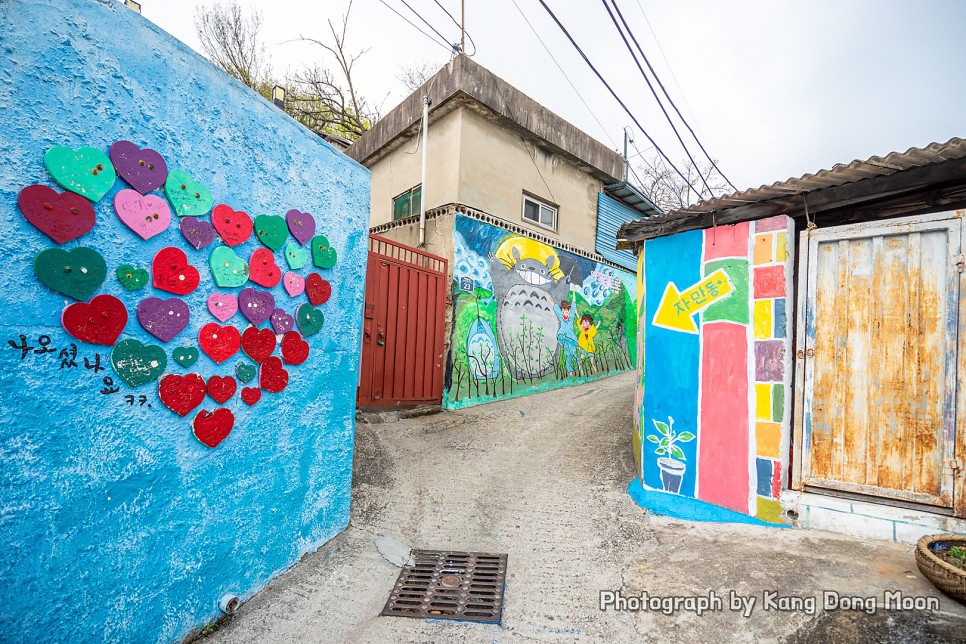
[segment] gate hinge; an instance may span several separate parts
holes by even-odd
[[[954,258],[956,267],[959,273],[963,273],[966,266],[966,258],[961,255]]]
[[[946,462],[946,466],[954,472],[959,471],[962,467],[958,459],[951,459]]]

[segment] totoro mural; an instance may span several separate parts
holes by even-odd
[[[458,216],[454,227],[453,330],[443,405],[453,408],[550,389],[627,370],[635,366],[635,275],[590,259],[565,252],[544,243],[468,217]]]

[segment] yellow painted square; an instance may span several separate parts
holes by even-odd
[[[754,334],[754,339],[769,339],[773,337],[773,301],[769,299],[764,300],[756,300],[754,303],[754,314],[753,318]]]
[[[773,250],[774,242],[774,234],[756,235],[754,246],[754,265],[770,263],[774,261],[774,254]]]
[[[758,456],[779,459],[780,457],[781,427],[780,423],[766,422],[756,422],[756,452]]]
[[[777,234],[776,245],[776,262],[784,262],[788,257],[787,240],[787,236],[786,232],[780,232]]]
[[[784,523],[782,516],[782,507],[778,500],[767,499],[759,496],[757,497],[756,518],[766,522],[780,524]]]
[[[756,406],[755,404],[756,414],[756,420],[771,421],[772,405],[772,386],[769,384],[756,384],[755,388]]]

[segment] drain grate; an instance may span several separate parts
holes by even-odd
[[[501,622],[506,572],[507,554],[499,554],[414,550],[412,564],[404,567],[381,615],[497,623]]]

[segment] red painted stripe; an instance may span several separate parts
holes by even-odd
[[[745,326],[728,322],[715,322],[702,325],[701,420],[699,442],[698,497],[702,500],[747,514],[749,510],[749,421],[748,344]]]
[[[749,222],[743,222],[738,224],[706,229],[704,233],[704,261],[727,257],[737,257],[748,258],[748,241],[750,226]]]

